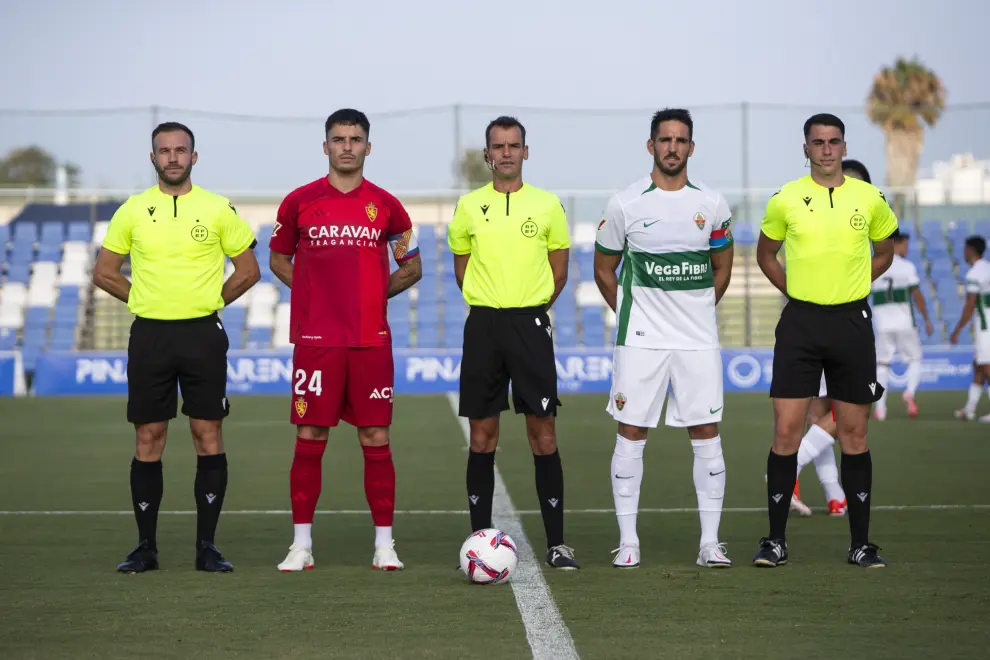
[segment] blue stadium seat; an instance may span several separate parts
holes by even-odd
[[[582,345],[588,348],[603,348],[607,342],[605,340],[606,336],[604,324],[599,326],[586,326],[583,328]]]
[[[17,334],[16,330],[8,328],[0,328],[0,351],[4,351],[13,350],[17,345]]]
[[[416,328],[416,348],[439,348],[439,324],[435,322],[418,322]]]
[[[225,323],[225,328],[228,336],[229,348],[232,350],[238,350],[244,348],[244,324],[235,324],[233,325]]]
[[[441,320],[445,323],[463,324],[466,319],[468,313],[464,304],[459,300],[455,300],[444,305],[441,314]]]
[[[37,242],[38,238],[38,225],[33,222],[28,222],[18,221],[14,223],[12,236],[15,243],[22,243],[33,244]]]
[[[248,330],[247,336],[246,347],[250,349],[267,348],[271,347],[272,337],[272,332],[271,328],[264,328],[256,327]]]
[[[22,363],[23,367],[26,372],[33,373],[36,369],[38,360],[42,351],[41,347],[30,346],[32,347],[25,346],[22,350]]]
[[[25,266],[31,263],[34,259],[34,251],[32,246],[14,243],[8,256],[8,263],[11,265]]]
[[[221,317],[225,326],[239,325],[243,328],[246,322],[247,312],[247,307],[233,306],[224,308],[221,313]]]
[[[557,346],[566,348],[578,346],[577,326],[572,323],[565,323],[563,324],[558,321],[554,328],[554,338]]]
[[[3,253],[3,247],[9,242],[10,236],[10,232],[8,224],[2,224],[0,227],[0,257]]]
[[[452,325],[445,325],[441,345],[442,348],[453,349],[461,348],[463,344],[463,334],[460,328]]]
[[[758,236],[752,225],[747,222],[731,228],[732,230],[734,241],[742,245],[750,245],[756,243]]]
[[[258,227],[255,235],[258,241],[259,247],[262,243],[267,246],[271,236],[274,226],[273,224],[263,224]]]
[[[55,326],[52,330],[49,346],[50,350],[60,351],[73,349],[75,346],[75,327],[61,327]]]
[[[61,259],[62,253],[62,247],[60,242],[59,244],[53,245],[42,244],[39,248],[39,250],[35,261],[52,262],[58,263]]]
[[[34,348],[43,349],[47,344],[47,334],[43,328],[29,328],[26,324],[23,335],[22,344],[25,350]]]
[[[409,326],[404,326],[399,329],[392,327],[392,344],[394,348],[410,348],[410,335]]]
[[[261,268],[261,275],[260,282],[265,283],[275,283],[278,281],[276,277],[270,268]]]
[[[75,221],[68,224],[66,237],[68,241],[75,241],[90,242],[92,239],[92,230],[89,222]]]
[[[25,327],[29,326],[36,327],[47,327],[49,321],[51,317],[51,309],[47,307],[27,307],[25,314]]]
[[[6,278],[6,282],[10,282],[28,284],[30,276],[30,269],[27,263],[17,263],[12,260],[8,263],[8,270]]]
[[[42,223],[39,241],[42,245],[59,245],[65,240],[64,235],[65,228],[63,223],[58,221],[47,221]]]

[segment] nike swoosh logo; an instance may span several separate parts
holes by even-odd
[[[713,473],[714,472],[709,472],[709,475],[712,476],[716,476],[725,472],[727,470],[723,469],[722,471]]]
[[[616,473],[615,478],[620,479],[630,479],[634,477],[632,475],[626,476],[621,476],[617,474]]]
[[[653,222],[644,223],[644,228],[647,228],[659,221],[651,221]]]
[[[714,414],[718,412],[723,408],[721,407],[720,407],[716,409],[710,409],[710,414]]]

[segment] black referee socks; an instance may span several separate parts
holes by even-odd
[[[163,495],[163,476],[161,460],[149,462],[140,461],[135,457],[131,461],[130,474],[130,484],[133,508],[138,529],[139,537],[139,542],[146,540],[151,550],[157,551],[156,539],[157,521],[159,510]]]
[[[197,539],[211,544],[215,543],[215,536],[226,490],[228,477],[227,461],[225,453],[213,455],[198,456],[197,469],[194,485],[194,493],[197,509]]]
[[[492,514],[494,490],[494,478],[495,452],[489,453],[478,453],[470,450],[467,467],[466,484],[468,495],[472,531],[492,528]]]
[[[564,544],[564,495],[563,472],[559,452],[555,450],[554,454],[546,455],[534,455],[536,489],[538,496],[547,539],[547,547],[550,548]]]
[[[843,453],[841,463],[841,482],[846,494],[848,515],[852,546],[857,547],[868,543],[870,518],[872,475],[872,461],[870,451],[864,453],[852,455]]]
[[[784,541],[786,536],[786,529],[790,503],[797,477],[797,452],[789,455],[779,455],[770,450],[767,462],[767,487],[770,530],[768,538],[772,540]]]

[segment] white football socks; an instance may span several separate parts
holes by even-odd
[[[970,414],[975,414],[977,406],[981,397],[983,390],[983,386],[977,384],[971,383],[969,389],[967,402],[964,408],[965,411]]]
[[[876,404],[877,408],[884,410],[886,409],[886,405],[888,392],[887,391],[889,380],[889,365],[879,364],[877,366],[877,383],[882,386],[884,390],[879,400]]]
[[[827,449],[830,451],[834,442],[834,438],[830,435],[821,427],[813,424],[802,439],[799,448],[797,458],[797,472],[799,476],[803,468],[816,459],[816,457]]]
[[[911,362],[908,365],[906,375],[907,380],[905,394],[909,396],[913,397],[916,393],[920,384],[922,373],[922,365],[920,360]]]
[[[392,534],[392,526],[375,526],[375,548],[386,546],[391,547],[393,539]]]
[[[719,435],[710,440],[691,440],[694,456],[693,476],[697,494],[699,514],[701,525],[701,545],[718,542],[718,532],[726,484],[726,469]]]
[[[617,434],[615,447],[610,470],[614,503],[620,534],[620,545],[639,545],[639,540],[636,528],[640,490],[643,474],[643,457],[646,441],[631,441]]]
[[[312,523],[305,524],[294,524],[294,538],[293,545],[312,549],[312,538],[311,533],[312,527]]]
[[[830,445],[827,450],[820,452],[814,459],[814,463],[817,475],[822,486],[828,501],[836,500],[841,502],[846,499],[844,491],[839,483],[839,477],[834,451]]]

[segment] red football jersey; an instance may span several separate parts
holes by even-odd
[[[409,216],[399,201],[383,189],[365,180],[354,190],[345,194],[330,185],[327,176],[292,191],[281,203],[270,241],[270,250],[294,256],[291,296],[290,341],[297,345],[336,347],[365,347],[391,344],[391,334],[387,319],[387,297],[389,274],[388,248],[392,249],[396,262],[401,263],[418,255],[418,248]]]

